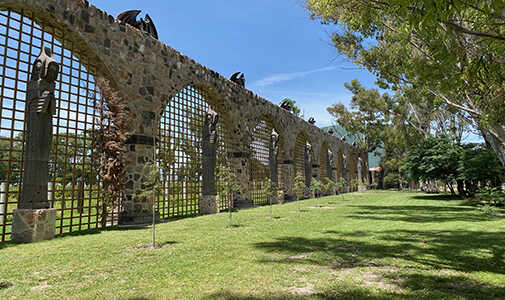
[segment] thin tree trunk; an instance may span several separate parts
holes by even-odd
[[[231,229],[232,225],[232,211],[233,201],[233,197],[229,195],[228,194],[229,200],[229,226]]]
[[[156,174],[157,178],[155,179],[153,188],[154,188],[153,194],[152,211],[152,249],[156,248],[155,237],[155,221],[156,223],[155,216],[155,203],[157,199],[158,195],[157,194],[157,189],[158,187],[156,186],[158,178],[158,171],[156,171]],[[156,163],[157,159],[156,150],[156,141],[154,137],[153,138],[153,167],[157,169]]]
[[[498,139],[496,135],[493,134],[490,130],[486,129],[482,129],[480,130],[487,144],[494,150],[498,157],[501,163],[505,166],[505,130],[499,126],[494,126],[497,127],[494,131],[497,131],[497,135],[501,137],[502,134],[504,136],[504,140]],[[503,133],[501,134],[498,133]]]
[[[273,197],[269,196],[270,211],[270,218],[273,218],[272,213],[272,198]]]

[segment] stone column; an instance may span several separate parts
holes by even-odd
[[[278,166],[277,159],[279,147],[278,143],[279,141],[279,134],[274,130],[276,129],[272,129],[272,132],[270,137],[269,150],[269,164],[270,178],[271,182],[278,186],[279,186],[278,175]]]
[[[359,180],[358,191],[360,191],[361,192],[366,190],[366,185],[363,184],[363,161],[361,157],[358,157],[358,163],[357,167],[358,171],[358,182]]]
[[[56,111],[56,103],[54,95],[55,83],[59,73],[59,65],[52,56],[51,48],[45,47],[39,56],[34,62],[26,96],[27,101],[25,110],[26,122],[23,182],[18,207],[13,213],[12,238],[13,242],[35,242],[53,238],[55,233],[56,209],[51,209],[47,196],[47,186],[49,175],[48,167],[49,155],[52,144],[52,116]]]
[[[348,163],[348,154],[347,156],[345,152],[342,155],[342,175],[341,173],[342,178],[346,180],[348,187],[350,184],[349,180]],[[345,190],[341,192],[345,192],[344,193],[348,191],[346,188]]]
[[[305,177],[305,181],[306,187],[310,187],[312,176],[312,147],[310,143],[306,142],[306,145],[304,153],[304,161]]]
[[[210,108],[209,108],[206,114],[204,124],[202,130],[202,181],[203,188],[199,203],[199,208],[200,214],[206,214],[219,213],[220,209],[219,198],[217,194],[216,177],[217,144],[217,125],[219,117],[217,113]]]
[[[152,205],[147,197],[139,197],[140,193],[145,190],[151,188],[145,185],[149,175],[149,170],[145,165],[153,161],[153,148],[158,139],[153,136],[134,134],[126,141],[125,166],[126,164],[125,174],[126,178],[125,191],[125,199],[122,199],[122,210],[120,213],[119,224],[124,225],[147,224],[152,222],[153,213],[152,209]],[[160,220],[159,212],[155,212],[155,219]]]
[[[327,170],[327,175],[329,180],[335,181],[335,178],[333,173],[334,169],[334,158],[333,153],[329,148],[328,150],[326,166]]]
[[[47,193],[48,201],[49,203],[51,208],[54,208],[54,182],[50,181],[47,183],[48,195]]]
[[[304,153],[304,158],[305,184],[307,188],[308,191],[309,189],[311,184],[312,178],[312,145],[306,141],[306,145]],[[307,192],[309,193],[304,193],[305,195],[303,196],[307,197],[311,197],[312,195],[311,194],[313,193]]]

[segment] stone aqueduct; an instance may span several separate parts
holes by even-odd
[[[221,126],[226,128],[228,133],[224,136],[229,150],[228,157],[241,183],[243,200],[250,198],[249,175],[249,159],[251,155],[252,132],[259,122],[266,121],[280,134],[279,170],[283,175],[280,184],[287,195],[292,194],[292,184],[295,166],[295,151],[297,140],[308,139],[312,145],[313,151],[312,175],[318,178],[326,167],[321,165],[327,148],[331,149],[335,155],[334,176],[339,179],[342,175],[342,154],[349,158],[349,178],[356,178],[358,157],[362,157],[364,163],[363,170],[367,170],[367,154],[286,111],[178,52],[148,35],[128,25],[120,24],[117,19],[82,0],[0,0],[0,10],[7,10],[22,13],[30,12],[36,22],[42,26],[49,26],[60,29],[70,41],[93,61],[95,75],[104,77],[110,81],[112,86],[128,104],[135,129],[126,155],[128,177],[131,183],[127,185],[127,199],[124,207],[127,215],[134,217],[138,214],[150,214],[150,206],[136,198],[135,193],[142,188],[142,182],[145,178],[142,173],[143,165],[151,155],[153,138],[157,137],[161,119],[167,105],[176,95],[189,86],[201,93],[209,105],[220,114]]]

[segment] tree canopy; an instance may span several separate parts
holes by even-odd
[[[339,25],[331,37],[335,47],[359,65],[365,67],[380,78],[382,84],[395,90],[408,88],[420,95],[433,95],[428,100],[435,106],[443,104],[451,107],[462,118],[466,118],[480,130],[485,139],[498,155],[502,164],[505,164],[505,108],[503,101],[505,94],[505,2],[489,0],[477,1],[464,1],[442,0],[438,1],[418,0],[395,0],[373,1],[351,0],[306,0],[307,6],[313,17],[325,23],[331,23]]]

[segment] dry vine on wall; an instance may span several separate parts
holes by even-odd
[[[113,210],[115,205],[119,204],[124,192],[124,186],[126,181],[125,172],[125,164],[123,155],[126,151],[125,143],[132,133],[130,130],[132,121],[129,117],[127,105],[123,102],[118,93],[111,88],[109,81],[99,76],[96,80],[96,85],[100,91],[102,99],[98,101],[95,96],[95,105],[100,117],[96,120],[98,125],[97,132],[97,145],[94,145],[98,155],[96,160],[99,174],[103,182],[104,192],[104,197],[102,205],[101,221],[102,229],[106,226],[108,213]]]

